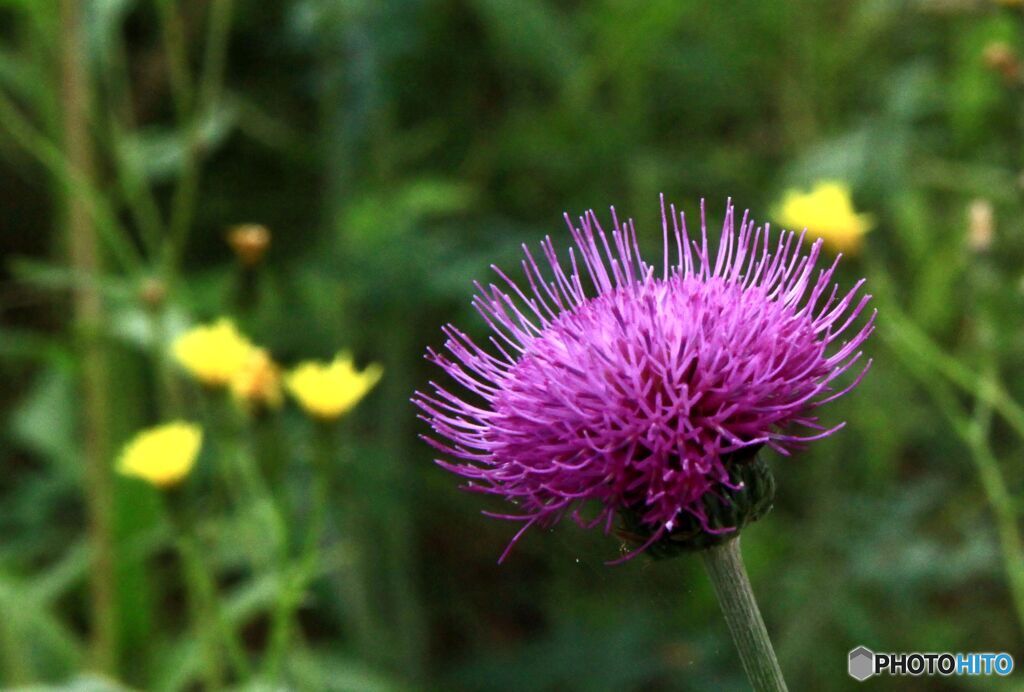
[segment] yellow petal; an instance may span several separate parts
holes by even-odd
[[[809,192],[792,189],[786,192],[774,215],[783,226],[796,231],[807,229],[809,239],[822,238],[827,245],[840,252],[855,253],[860,249],[865,234],[875,225],[870,215],[857,213],[853,205],[852,196],[849,186],[840,181],[827,180],[818,182]]]
[[[300,364],[286,376],[285,385],[289,392],[309,415],[327,420],[338,418],[353,408],[379,381],[383,372],[379,365],[372,364],[362,371],[357,371],[349,354],[339,353],[331,363],[308,361]]]
[[[195,464],[202,442],[202,431],[200,426],[183,421],[175,421],[141,431],[124,446],[117,464],[117,471],[124,475],[139,478],[158,487],[167,487],[177,484],[187,476]]]
[[[243,368],[249,360],[254,347],[237,329],[231,320],[223,318],[212,324],[194,327],[177,338],[172,345],[172,354],[175,360],[196,379],[209,386],[226,386],[239,370]]]

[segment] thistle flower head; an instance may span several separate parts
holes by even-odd
[[[869,214],[860,214],[855,211],[849,186],[839,181],[820,181],[808,192],[792,189],[787,191],[775,215],[781,224],[792,229],[806,229],[812,238],[822,238],[827,245],[839,252],[856,253],[862,245],[865,234],[869,232],[875,223]]]
[[[166,488],[180,483],[190,472],[194,465],[202,443],[202,429],[197,425],[181,421],[175,421],[143,430],[127,443],[122,451],[117,464],[117,471],[123,475],[139,478],[157,487]]]
[[[583,526],[610,528],[617,513],[645,529],[651,543],[693,519],[709,530],[704,501],[708,495],[741,488],[729,471],[733,462],[765,445],[785,455],[805,441],[825,437],[843,426],[822,427],[813,411],[859,383],[870,361],[844,390],[835,388],[835,380],[863,358],[859,348],[872,331],[874,317],[850,330],[870,298],[859,294],[863,279],[844,294],[832,280],[838,262],[817,270],[821,240],[805,250],[802,237],[783,231],[775,241],[744,214],[736,230],[734,208],[728,205],[717,254],[711,253],[702,206],[700,241],[688,238],[684,216],[663,205],[664,259],[658,268],[641,259],[633,221],[620,223],[612,209],[613,231],[606,234],[593,211],[580,218],[578,227],[566,216],[576,247],[560,260],[549,237],[542,245],[546,271],[525,246],[524,287],[494,267],[502,285],[480,285],[473,303],[493,331],[486,349],[454,326],[445,327],[447,354],[429,350],[427,355],[458,385],[450,388],[436,383],[413,398],[435,434],[424,439],[451,458],[437,463],[468,480],[467,489],[509,499],[518,511],[491,515],[524,523],[509,549],[530,525],[550,525],[567,516]],[[597,512],[585,518],[581,506],[592,500]]]
[[[308,361],[300,364],[287,375],[285,382],[286,388],[309,415],[324,420],[335,420],[350,410],[376,385],[383,373],[382,367],[373,363],[361,372],[356,369],[351,355],[343,352],[338,354],[331,363]]]
[[[254,348],[251,342],[240,333],[234,323],[226,318],[222,318],[211,324],[194,327],[175,339],[172,345],[172,353],[175,359],[182,367],[203,384],[214,387],[227,386],[231,380],[248,362]]]

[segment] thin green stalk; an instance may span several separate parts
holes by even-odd
[[[406,416],[383,415],[380,424],[380,434],[385,441],[387,458],[386,472],[393,485],[390,491],[399,495],[396,510],[383,531],[385,572],[382,576],[390,583],[389,600],[394,603],[393,617],[401,658],[401,669],[408,679],[415,682],[422,681],[426,649],[426,618],[420,597],[416,576],[418,566],[416,552],[417,541],[414,533],[415,479],[402,468],[401,461],[409,457],[409,441],[414,438],[409,429],[409,420]],[[381,406],[388,412],[402,409],[415,378],[412,354],[417,350],[412,326],[416,316],[403,309],[393,310],[389,316],[391,328],[380,348],[388,375],[382,384]]]
[[[5,688],[11,689],[27,685],[33,680],[26,651],[20,643],[14,618],[6,617],[0,624],[0,662],[2,666],[3,675],[0,679],[4,684]]]
[[[344,606],[349,628],[358,652],[369,661],[381,653],[376,646],[385,636],[377,616],[373,610],[367,566],[368,555],[364,549],[363,538],[365,525],[359,499],[353,495],[350,477],[351,465],[342,463],[340,475],[337,470],[342,447],[339,439],[344,423],[321,421],[316,424],[315,435],[316,455],[328,488],[336,499],[335,504],[338,510],[337,528],[339,534],[336,538],[343,543],[349,557],[346,568],[335,580]]]
[[[285,444],[285,434],[280,415],[274,411],[266,411],[250,418],[250,438],[260,471],[269,483],[276,502],[283,512],[287,512],[287,485],[284,481],[287,472],[289,456]]]
[[[282,674],[282,664],[291,642],[296,611],[309,586],[316,576],[319,564],[319,548],[324,532],[328,493],[328,482],[330,470],[336,451],[329,431],[319,430],[315,443],[312,476],[312,506],[303,547],[294,570],[287,564],[282,565],[281,573],[283,582],[272,618],[272,629],[270,651],[267,661],[267,675],[269,679],[275,679]]]
[[[99,671],[113,674],[117,668],[117,633],[116,592],[113,526],[113,480],[108,462],[109,442],[109,369],[103,346],[99,341],[104,315],[102,298],[98,290],[83,285],[74,292],[74,311],[81,360],[84,464],[86,501],[89,520],[89,537],[93,560],[90,581],[92,617],[91,645],[94,664]],[[89,79],[85,61],[81,60],[84,38],[80,3],[75,0],[62,0],[60,5],[62,76],[61,99],[64,110],[64,135],[69,167],[77,172],[86,184],[90,184],[93,161],[88,129]],[[93,276],[99,275],[101,262],[97,230],[84,199],[73,190],[74,181],[69,180],[67,192],[67,225],[71,264],[74,269]]]
[[[740,548],[740,539],[736,538],[701,552],[703,561],[713,586],[728,627],[738,651],[749,681],[755,692],[784,692],[787,688],[750,584],[742,559]]]
[[[180,123],[184,124],[192,102],[192,80],[188,69],[187,48],[181,16],[176,10],[177,3],[173,0],[160,0],[157,4],[160,21],[162,40],[167,61],[171,97]]]
[[[272,523],[273,536],[264,536],[264,540],[273,540],[282,552],[287,552],[287,540],[288,530],[280,508],[256,460],[258,452],[247,445],[243,435],[245,422],[242,417],[244,415],[237,404],[225,393],[219,400],[223,425],[221,429],[222,440],[226,443],[224,465],[233,475],[233,479],[238,485],[235,498],[242,504],[249,502],[261,510],[266,510],[268,517]],[[256,561],[253,567],[270,567],[264,562]]]
[[[117,180],[125,202],[140,232],[140,236],[151,258],[158,255],[163,232],[163,221],[155,196],[144,175],[140,172],[138,159],[129,160],[127,148],[128,136],[135,126],[133,114],[134,101],[123,35],[118,31],[112,31],[105,57],[106,67],[104,71],[110,101],[106,113],[107,132],[117,175]]]
[[[929,393],[951,425],[953,430],[965,443],[975,466],[989,505],[996,519],[1001,551],[1010,589],[1020,626],[1024,629],[1024,546],[1018,522],[1017,511],[989,440],[992,406],[991,388],[997,383],[992,364],[977,386],[974,417],[969,419],[947,387],[933,376],[926,362],[907,352],[896,348],[894,352],[910,373]]]
[[[236,511],[248,502],[258,502],[269,501],[269,491],[264,480],[252,463],[243,440],[243,422],[239,411],[228,392],[223,389],[208,389],[203,390],[203,400],[207,424],[220,444],[218,468],[222,471],[226,493]]]
[[[247,679],[252,670],[244,649],[231,624],[225,616],[218,595],[218,587],[214,574],[204,558],[195,530],[195,519],[192,513],[192,498],[182,495],[183,489],[171,490],[166,499],[166,515],[174,532],[174,543],[182,563],[193,621],[203,642],[204,674],[207,684],[215,689],[223,684],[225,673],[220,647],[226,652],[233,672],[241,679]]]
[[[988,253],[979,253],[971,267],[968,284],[974,291],[978,324],[976,335],[981,375],[975,388],[975,407],[973,416],[964,438],[969,447],[990,507],[995,517],[1007,581],[1015,606],[1020,625],[1024,630],[1024,552],[1017,512],[1000,467],[993,451],[991,440],[992,414],[991,393],[999,384],[999,355],[994,339],[1001,322],[994,303],[995,294],[1000,288],[1000,278]],[[1018,158],[1023,154],[1017,146]]]
[[[985,401],[1024,439],[1024,408],[998,382],[980,392],[977,386],[979,374],[946,352],[926,334],[912,324],[892,300],[885,300],[884,312],[888,317],[879,324],[884,339],[894,343],[893,352],[909,351],[925,365],[967,393],[984,397]]]
[[[0,124],[11,134],[11,139],[37,160],[66,188],[69,198],[82,205],[87,215],[95,227],[95,233],[121,269],[128,271],[137,270],[143,264],[140,255],[107,201],[94,185],[89,171],[84,171],[50,139],[36,129],[26,117],[22,115],[6,94],[0,89]],[[64,114],[66,124],[70,113],[65,109]]]
[[[243,424],[240,418],[241,413],[225,391],[208,392],[206,397],[211,429],[222,446],[219,454],[228,496],[236,511],[248,505],[258,510],[260,518],[269,520],[269,525],[260,521],[261,534],[244,541],[249,551],[249,560],[253,572],[269,572],[276,568],[285,583],[280,590],[289,592],[288,598],[292,598],[288,584],[288,528],[280,509],[258,466],[254,462],[255,452],[247,448],[242,438]],[[271,648],[278,637],[286,637],[279,633],[278,615],[274,614],[272,620]],[[268,544],[275,549],[270,554],[262,548]],[[302,598],[300,593],[295,599]]]
[[[164,419],[179,418],[183,407],[183,396],[169,356],[168,345],[168,336],[166,326],[166,309],[163,304],[148,310],[148,318],[150,322],[152,337],[150,352],[156,377],[158,408]]]
[[[219,651],[218,630],[212,610],[216,605],[216,595],[197,548],[189,535],[179,535],[176,544],[183,565],[189,598],[189,609],[194,623],[198,631],[198,639],[201,643],[201,651],[203,662],[203,675],[205,688],[209,690],[218,690],[224,687],[224,673]]]
[[[976,467],[990,506],[995,516],[1006,575],[1020,625],[1024,630],[1024,548],[1016,509],[1003,474],[989,442],[991,425],[991,407],[980,395],[977,400],[972,424],[965,430],[965,438],[972,452],[971,456]],[[979,390],[989,387],[995,382],[994,374],[990,372],[983,377]]]
[[[204,116],[213,112],[220,98],[225,68],[227,45],[232,14],[232,0],[213,0],[210,9],[202,72],[200,78],[197,97],[193,102],[186,126],[184,161],[173,199],[169,229],[170,236],[165,265],[168,277],[173,276],[181,259],[195,212],[195,202],[200,180],[201,146],[201,130]]]

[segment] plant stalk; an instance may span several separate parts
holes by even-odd
[[[974,423],[967,434],[966,441],[971,451],[971,457],[977,469],[980,480],[996,522],[996,527],[1008,584],[1020,626],[1024,629],[1024,545],[1018,523],[1018,514],[1002,471],[988,440],[989,411],[979,410],[976,414]]]
[[[749,681],[755,692],[785,692],[787,688],[773,648],[757,604],[742,560],[739,537],[701,552],[704,563]]]
[[[186,107],[190,111],[184,121],[185,155],[173,200],[169,223],[169,243],[164,264],[168,280],[174,279],[181,260],[194,217],[200,181],[200,169],[204,155],[202,137],[203,119],[212,115],[220,104],[234,0],[214,0],[210,4],[210,11],[202,69],[196,93],[176,96],[179,103],[184,98],[188,100],[187,107],[180,104],[183,113]],[[180,39],[172,38],[172,46]],[[186,79],[182,65],[183,74],[178,79]],[[186,88],[183,83],[178,87]]]
[[[310,513],[304,543],[296,564],[290,565],[285,554],[280,570],[282,584],[272,619],[272,631],[267,666],[267,678],[273,680],[278,680],[282,674],[296,624],[296,612],[319,570],[319,549],[326,521],[328,497],[328,482],[335,454],[333,427],[326,423],[322,427],[318,426],[313,458]]]
[[[200,645],[204,689],[213,690],[223,688],[228,672],[221,655],[226,652],[228,664],[239,680],[247,680],[252,673],[245,649],[232,624],[226,617],[220,600],[218,583],[212,567],[204,556],[196,525],[195,498],[186,494],[186,489],[174,488],[165,494],[165,509],[182,569],[191,617]]]
[[[201,559],[199,550],[190,536],[182,534],[177,537],[177,549],[183,564],[185,579],[188,590],[189,609],[199,639],[202,659],[202,675],[205,689],[212,691],[221,690],[224,685],[224,672],[221,659],[217,623],[213,611],[217,597]]]
[[[90,594],[92,623],[91,640],[93,663],[99,671],[113,675],[117,666],[117,626],[113,526],[113,481],[108,461],[109,367],[99,337],[102,330],[103,310],[102,298],[95,285],[83,284],[74,293],[74,316],[81,357],[84,467],[85,488],[92,562],[90,577]],[[91,182],[93,164],[89,130],[89,76],[83,55],[84,39],[81,5],[77,0],[63,0],[60,5],[61,39],[61,99],[63,107],[65,147],[68,162],[87,182]],[[100,255],[97,233],[87,203],[73,190],[74,181],[67,184],[67,222],[71,266],[85,276],[96,277],[100,272]]]

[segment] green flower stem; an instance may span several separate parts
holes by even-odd
[[[196,546],[190,536],[179,535],[175,543],[184,569],[186,585],[188,589],[189,611],[195,627],[198,631],[198,638],[201,643],[202,666],[204,685],[207,690],[220,690],[224,684],[224,674],[220,657],[217,630],[212,614],[212,609],[215,605],[216,597]]]
[[[19,639],[13,618],[5,618],[0,624],[0,677],[6,689],[27,686],[33,679],[32,672],[29,667],[29,658],[24,645]]]
[[[88,282],[74,292],[74,315],[78,349],[81,359],[82,421],[85,495],[88,517],[88,531],[93,560],[90,572],[91,644],[93,663],[100,672],[114,674],[118,667],[118,625],[114,528],[115,492],[109,460],[110,367],[101,337],[105,315],[102,297],[97,287]],[[72,0],[63,0],[59,7],[61,63],[61,100],[67,166],[77,173],[77,178],[57,176],[65,185],[68,243],[71,267],[88,279],[96,279],[102,271],[101,224],[90,214],[90,204],[75,191],[78,180],[92,187],[94,162],[89,126],[89,85],[88,62],[80,59],[85,43],[85,24],[80,4]],[[44,161],[52,158],[62,162],[66,159],[59,150],[52,150],[42,138],[38,148],[45,152]],[[4,118],[6,126],[21,124],[20,118],[12,121]],[[59,164],[54,171],[64,172]],[[112,246],[111,251],[124,248]]]
[[[954,395],[942,381],[935,378],[928,362],[917,358],[913,354],[894,348],[894,352],[908,371],[931,396],[951,425],[954,432],[967,446],[996,521],[1004,564],[1018,619],[1024,629],[1024,542],[1018,524],[1018,514],[1004,476],[989,442],[994,395],[992,391],[998,384],[994,369],[991,365],[976,384],[976,405],[973,417],[969,418]]]
[[[997,523],[997,528],[1006,575],[1020,625],[1024,629],[1024,541],[1021,536],[1016,509],[1003,474],[989,442],[991,431],[991,409],[981,391],[992,386],[997,381],[994,370],[985,374],[979,388],[979,395],[972,422],[962,433],[970,449],[980,480]]]
[[[224,499],[231,508],[236,511],[245,503],[242,488],[243,482],[239,475],[235,457],[241,453],[238,428],[228,393],[220,389],[203,386],[200,399],[204,428],[209,429],[211,439],[214,443],[217,460],[216,469],[216,487],[220,498]]]
[[[908,371],[929,394],[949,421],[954,432],[966,444],[995,520],[1007,580],[1020,626],[1024,629],[1024,542],[1019,525],[1018,511],[990,441],[993,412],[998,413],[1020,437],[1024,440],[1024,410],[999,383],[997,358],[990,344],[983,339],[980,345],[980,373],[975,372],[944,351],[900,311],[888,290],[881,293],[886,297],[885,312],[891,316],[886,320],[883,335],[892,345],[892,351]],[[971,394],[976,401],[973,416],[968,415],[944,381],[934,377],[935,373],[941,374],[949,384]],[[982,309],[979,323],[992,331],[994,320]],[[890,289],[888,275],[880,270],[875,273],[877,277],[884,277],[883,288]],[[981,277],[977,268],[971,277],[976,288]]]
[[[336,504],[339,513],[338,522],[344,541],[347,565],[337,582],[357,651],[366,660],[373,661],[378,652],[373,649],[386,636],[373,609],[368,572],[368,554],[364,546],[366,521],[361,500],[354,495],[350,476],[353,472],[353,464],[345,463],[338,483],[333,483],[335,475],[330,472],[330,467],[323,467],[328,489],[338,498]],[[318,444],[325,449],[334,449],[333,454],[340,455],[339,433],[344,429],[347,434],[352,431],[346,422],[332,422],[320,421],[317,426]]]
[[[260,276],[259,267],[248,266],[239,261],[237,265],[233,301],[238,312],[243,315],[252,314],[259,305],[260,293]]]
[[[328,494],[328,483],[331,465],[336,455],[334,440],[336,432],[330,424],[317,425],[313,458],[312,481],[312,505],[302,550],[294,569],[286,563],[280,568],[282,583],[272,620],[270,651],[267,661],[267,677],[272,680],[281,675],[283,662],[292,639],[295,614],[309,586],[316,576],[319,568],[319,546],[324,533]]]
[[[150,322],[152,341],[150,352],[156,377],[158,409],[164,419],[179,418],[183,407],[183,396],[174,372],[168,348],[169,339],[166,327],[167,307],[159,306],[153,309],[148,310],[147,315]]]
[[[287,506],[285,475],[287,471],[289,456],[285,443],[285,434],[280,415],[273,411],[266,411],[250,419],[250,439],[260,472],[270,485],[269,490],[275,497],[283,512]]]
[[[275,538],[284,537],[285,526],[276,503],[263,475],[254,460],[255,452],[247,448],[244,434],[246,425],[242,413],[226,390],[206,391],[210,427],[221,445],[219,456],[222,460],[221,466],[228,496],[237,510],[249,501],[270,509],[274,522]]]
[[[427,621],[417,582],[418,560],[415,530],[415,474],[409,474],[402,463],[410,456],[409,443],[415,436],[410,429],[411,417],[390,414],[407,405],[408,394],[417,378],[411,354],[419,349],[412,326],[416,321],[416,315],[406,307],[393,306],[387,313],[387,320],[392,326],[378,348],[388,375],[382,383],[382,390],[377,400],[381,414],[377,430],[381,443],[383,480],[396,498],[393,512],[375,540],[382,543],[383,572],[378,575],[384,581],[388,600],[393,604],[391,633],[395,638],[397,653],[395,659],[407,680],[415,684],[422,683],[427,652]]]
[[[931,337],[912,322],[895,301],[891,278],[883,269],[879,268],[872,272],[872,280],[876,288],[875,295],[880,304],[879,310],[888,317],[879,325],[881,337],[892,346],[892,351],[898,355],[906,353],[966,393],[984,397],[985,403],[992,407],[1020,437],[1024,440],[1024,407],[998,382],[980,391],[977,386],[979,379],[978,373],[941,348]]]
[[[165,267],[169,278],[173,278],[182,257],[193,219],[200,178],[200,168],[204,154],[202,150],[202,128],[205,118],[210,116],[220,105],[225,68],[227,49],[233,11],[233,0],[213,0],[210,4],[209,17],[201,71],[194,99],[182,94],[177,94],[178,100],[189,97],[189,112],[183,123],[185,143],[184,160],[173,198],[169,226],[169,237]],[[183,83],[179,88],[188,89]]]
[[[755,692],[779,692],[787,689],[784,679],[753,593],[741,556],[739,537],[701,552],[702,557],[726,621],[750,683]]]
[[[121,32],[110,32],[105,48],[102,52],[102,68],[100,77],[109,95],[104,105],[106,130],[105,148],[113,153],[113,161],[117,183],[124,201],[133,217],[141,239],[150,259],[157,257],[160,250],[164,228],[158,203],[141,166],[128,154],[129,140],[136,128],[133,111],[135,102],[125,39]]]
[[[204,683],[208,689],[217,689],[223,686],[224,672],[221,656],[221,646],[226,651],[233,670],[239,678],[244,679],[250,675],[251,668],[243,647],[220,606],[216,581],[204,558],[196,536],[188,498],[182,496],[182,490],[178,489],[168,492],[165,505],[174,535],[174,544],[182,564],[188,596],[190,614],[202,645]]]

